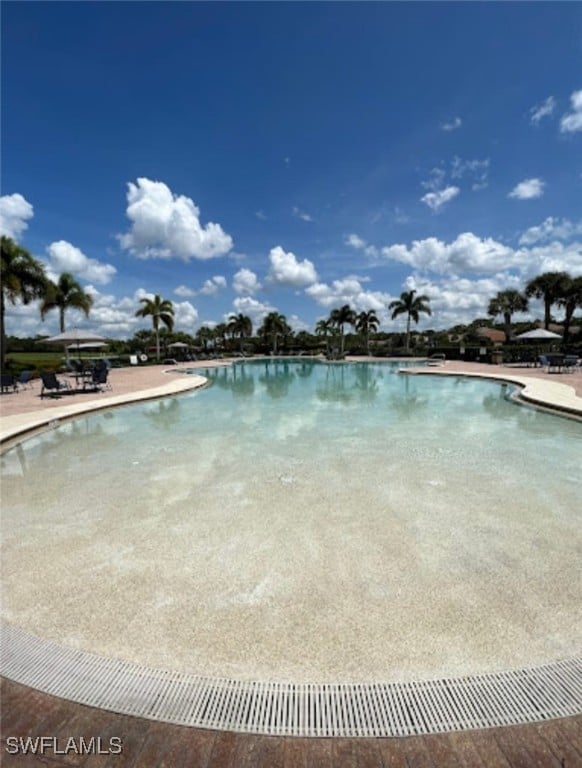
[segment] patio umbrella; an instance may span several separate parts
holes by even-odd
[[[544,329],[537,329],[517,335],[515,338],[518,339],[547,340],[556,339],[561,338],[561,335]]]
[[[107,342],[84,342],[86,343],[74,344],[68,345],[69,349],[74,347],[78,349],[96,349],[108,346]]]
[[[73,329],[59,334],[55,336],[40,340],[38,343],[61,344],[64,346],[66,355],[68,359],[68,346],[75,346],[78,352],[81,344],[93,342],[106,342],[107,340],[102,336],[93,332],[79,329]]]
[[[169,349],[171,348],[176,349],[184,349],[189,348],[189,345],[185,343],[181,342],[178,341],[167,345],[168,350]]]

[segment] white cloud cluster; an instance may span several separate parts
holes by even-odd
[[[187,333],[194,333],[194,327],[198,320],[198,311],[191,303],[187,301],[181,302],[174,302],[174,327]]]
[[[508,195],[511,198],[522,200],[534,199],[539,198],[543,195],[545,182],[538,178],[530,178],[518,183]]]
[[[536,126],[544,117],[552,116],[556,106],[556,99],[552,96],[548,96],[544,101],[530,109],[530,122]]]
[[[499,291],[511,288],[521,290],[523,286],[519,278],[509,276],[504,272],[484,278],[472,279],[452,275],[438,281],[416,275],[410,275],[404,283],[405,290],[414,290],[429,297],[432,317],[421,315],[417,328],[440,327],[450,327],[457,324],[467,324],[479,317],[487,316],[488,301]]]
[[[384,247],[381,252],[385,258],[407,264],[416,269],[440,273],[485,272],[495,272],[511,266],[511,260],[514,253],[512,249],[490,238],[482,239],[470,232],[460,234],[453,242],[448,244],[434,237],[413,241],[411,247],[401,244]]]
[[[116,268],[110,264],[103,263],[88,257],[78,248],[66,241],[61,240],[51,243],[46,249],[50,259],[48,267],[49,276],[53,279],[63,272],[68,272],[79,278],[100,284],[108,284],[117,272]]]
[[[582,220],[577,223],[574,223],[567,219],[562,219],[551,217],[547,217],[541,225],[531,227],[522,234],[519,240],[519,244],[524,245],[531,245],[540,242],[547,242],[551,240],[566,240],[578,235],[582,235]]]
[[[232,238],[224,232],[220,225],[212,222],[203,227],[200,221],[200,211],[189,197],[174,195],[166,184],[139,177],[137,184],[129,183],[127,197],[128,205],[126,213],[132,223],[130,231],[117,236],[121,246],[139,258],[179,258],[186,262],[192,259],[206,260],[224,255],[233,248]]]
[[[300,262],[292,252],[285,252],[281,246],[277,246],[272,248],[269,254],[270,267],[268,276],[269,282],[273,284],[300,287],[316,282],[318,278],[315,268],[312,262],[306,259]]]
[[[560,123],[560,130],[564,133],[570,133],[582,131],[582,90],[580,90],[572,93],[570,98],[571,104],[571,111],[562,117]]]
[[[446,172],[442,167],[438,166],[432,168],[429,179],[425,181],[421,182],[421,186],[429,190],[421,199],[432,211],[436,213],[440,211],[444,205],[456,197],[460,192],[459,186],[451,185],[445,186]]]
[[[440,211],[446,203],[450,202],[453,199],[460,193],[459,187],[452,185],[443,189],[425,194],[421,199],[428,207],[436,213]]]
[[[271,312],[276,311],[276,308],[270,304],[261,302],[254,298],[249,296],[242,296],[234,299],[233,304],[235,312],[244,314],[252,319],[254,331],[261,324],[265,316]]]
[[[345,278],[332,281],[331,285],[324,283],[316,283],[306,288],[305,293],[322,307],[330,308],[348,304],[358,312],[373,310],[380,312],[387,310],[387,305],[394,297],[382,292],[366,290],[362,285],[363,279],[351,274]]]
[[[304,221],[308,222],[312,222],[313,220],[312,216],[304,211],[295,206],[292,210],[294,216],[303,220]]]
[[[8,237],[14,240],[18,240],[23,231],[28,227],[27,221],[34,216],[33,206],[19,193],[8,195],[0,196],[0,235]]]
[[[531,248],[522,247],[517,249],[512,248],[490,238],[481,238],[469,232],[460,235],[449,244],[433,237],[413,242],[410,247],[402,244],[396,244],[382,248],[382,254],[385,258],[409,265],[413,269],[425,274],[429,273],[454,276],[459,279],[470,274],[504,276],[505,282],[519,278],[521,287],[526,280],[547,271],[568,271],[573,277],[582,274],[582,243],[574,241],[566,244],[557,241]]]
[[[189,288],[188,286],[182,284],[173,290],[175,295],[185,298],[191,297],[195,295],[195,291]]]
[[[460,117],[456,116],[451,120],[442,124],[440,129],[446,132],[450,132],[458,129],[462,125],[462,121]]]
[[[472,182],[471,190],[476,191],[487,187],[488,181],[488,175],[490,162],[488,157],[484,160],[463,160],[456,155],[451,162],[451,177],[454,179],[460,179],[467,176]]]
[[[234,291],[239,294],[252,294],[260,290],[261,286],[256,274],[247,268],[241,268],[233,277],[233,281],[232,286]]]
[[[203,287],[199,291],[200,294],[205,295],[214,296],[218,294],[222,290],[226,288],[227,284],[226,278],[223,276],[213,276],[212,278],[208,279],[204,282]]]
[[[344,240],[345,244],[357,250],[362,250],[369,256],[374,257],[378,256],[378,249],[373,245],[368,243],[355,233],[353,233],[346,236]]]

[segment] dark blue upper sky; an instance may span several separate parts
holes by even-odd
[[[269,308],[284,312],[297,327],[308,326],[339,304],[376,309],[389,329],[386,303],[408,287],[431,295],[434,328],[483,315],[490,295],[552,267],[582,274],[582,4],[575,3],[324,3],[54,2],[2,3],[2,227],[58,273],[72,270],[96,295],[90,323],[110,335],[128,335],[143,322],[132,318],[139,296],[157,291],[178,303],[178,326],[190,331],[203,322],[219,322],[230,312],[244,311],[258,321]],[[40,326],[36,309],[15,309],[9,319],[9,332],[52,331],[51,320]]]

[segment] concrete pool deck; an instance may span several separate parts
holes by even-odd
[[[105,393],[96,397],[81,394],[71,398],[74,402],[69,405],[61,404],[68,399],[63,397],[60,401],[51,402],[49,407],[45,410],[42,419],[38,413],[38,390],[36,394],[36,400],[29,398],[36,407],[24,413],[11,415],[24,420],[20,424],[20,428],[25,430],[34,429],[40,426],[38,420],[44,419],[44,423],[73,417],[80,414],[84,410],[90,410],[85,406],[90,405],[90,409],[97,408],[110,407],[121,404],[120,398],[127,397],[129,402],[134,401],[135,397],[137,378],[131,368],[128,372],[127,381],[122,382],[122,376],[117,380],[113,379],[115,390],[111,393]],[[140,378],[141,387],[140,392],[140,399],[151,399],[166,396],[173,396],[196,385],[195,377],[181,377],[165,373],[166,369],[161,368],[156,371],[149,369],[147,378],[144,376]],[[442,369],[430,370],[431,373],[451,373],[457,375],[468,375],[477,373],[471,365],[471,370],[453,370],[454,364],[448,364],[449,370],[443,371]],[[557,392],[561,389],[559,383],[551,380],[546,382],[542,381],[546,386],[546,390]],[[530,388],[534,384],[534,396],[535,394],[535,383],[531,380],[537,377],[520,375],[520,380],[513,383],[521,383],[521,377]],[[485,370],[484,375],[491,379],[491,366],[482,366]],[[513,382],[514,373],[509,374],[501,373],[500,378],[506,382],[510,375]],[[23,393],[19,395],[7,396],[12,402],[16,402],[17,398],[27,393]],[[209,363],[204,362],[192,367],[207,368]],[[571,406],[571,401],[567,399],[568,391],[566,397],[566,404]],[[10,428],[14,429],[19,426],[13,423]],[[486,721],[480,720],[477,724],[483,725]],[[121,393],[119,392],[127,386],[127,391]],[[562,398],[560,407],[563,407],[564,400]],[[574,379],[568,376],[568,382]],[[119,708],[118,711],[128,711]],[[414,730],[405,732],[420,732]],[[130,380],[134,386],[132,390]],[[556,391],[555,384],[559,385]],[[573,400],[574,407],[577,401]],[[131,381],[128,376],[132,376]],[[566,714],[565,710],[562,714]],[[199,724],[196,720],[195,724]]]

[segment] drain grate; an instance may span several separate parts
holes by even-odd
[[[582,660],[574,659],[549,664],[541,667],[458,678],[404,683],[314,684],[239,681],[168,672],[67,648],[36,637],[4,622],[1,628],[1,673],[8,678],[51,694],[83,704],[130,715],[196,727],[271,735],[337,737],[407,736],[526,723],[579,714],[582,710]]]

